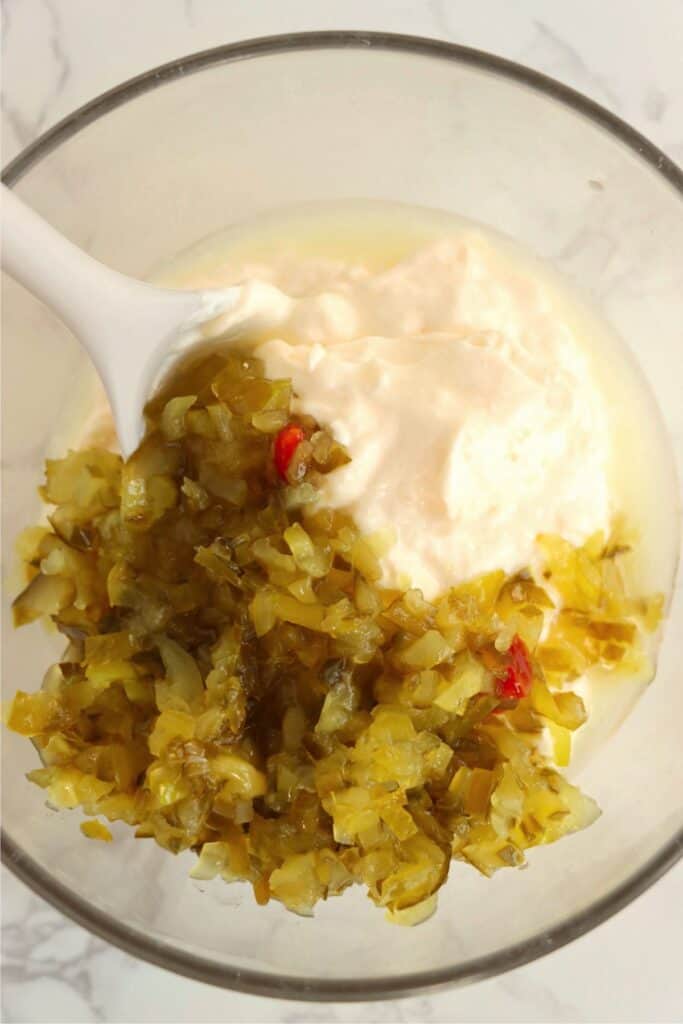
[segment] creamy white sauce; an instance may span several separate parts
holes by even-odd
[[[216,235],[166,264],[154,277],[158,283],[187,288],[221,287],[245,280],[254,281],[268,326],[256,325],[242,338],[264,361],[269,377],[292,377],[298,407],[329,427],[348,448],[353,462],[326,478],[322,501],[350,509],[362,530],[392,527],[397,541],[383,561],[386,581],[420,586],[429,598],[471,574],[497,567],[510,571],[531,563],[536,534],[555,531],[576,543],[622,514],[640,535],[629,568],[635,588],[669,590],[677,551],[676,490],[655,404],[621,343],[553,272],[508,240],[454,216],[390,204],[352,203],[287,212]],[[616,728],[635,701],[645,680],[614,684],[594,677],[581,683],[592,717],[579,734],[578,763]],[[90,425],[106,431],[106,419],[97,413]]]
[[[530,564],[538,532],[557,532],[577,543],[610,523],[608,471],[612,447],[602,399],[589,361],[542,286],[518,273],[477,233],[430,244],[385,272],[354,281],[344,277],[294,304],[282,327],[285,338],[274,338],[255,346],[269,377],[291,377],[297,397],[296,406],[329,427],[349,451],[352,462],[325,479],[320,498],[327,505],[349,509],[364,533],[391,526],[397,540],[384,558],[385,583],[418,586],[429,600],[462,579],[499,567],[509,572]]]
[[[296,398],[293,409],[311,414],[347,448],[352,462],[325,479],[320,492],[323,505],[348,509],[364,533],[392,527],[396,540],[383,561],[385,584],[419,587],[429,600],[465,578],[500,567],[509,573],[530,564],[539,532],[558,533],[578,544],[596,530],[609,530],[611,515],[608,475],[613,449],[603,399],[590,361],[544,283],[521,271],[479,232],[472,230],[427,245],[383,271],[376,273],[359,264],[290,261],[245,264],[228,275],[254,282],[241,306],[217,325],[227,330],[255,305],[268,321],[267,340],[252,342],[270,378],[291,378]],[[190,273],[182,278],[184,286],[206,287],[207,277]],[[226,270],[211,277],[211,285],[228,283]]]

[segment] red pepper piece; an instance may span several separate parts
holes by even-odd
[[[533,673],[529,653],[525,642],[516,634],[510,645],[509,651],[510,661],[504,675],[496,680],[496,691],[498,696],[504,699],[521,699],[527,696],[531,687]]]
[[[304,430],[296,424],[288,424],[279,431],[275,438],[273,458],[277,472],[283,480],[287,480],[287,471],[298,446],[305,438]]]

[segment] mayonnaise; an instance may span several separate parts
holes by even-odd
[[[260,314],[261,329],[250,341],[270,378],[291,378],[296,396],[293,409],[313,416],[347,448],[352,462],[324,479],[320,499],[325,505],[349,510],[364,533],[391,527],[396,538],[383,563],[385,584],[419,587],[429,599],[467,577],[499,567],[509,572],[530,564],[538,532],[558,533],[578,544],[597,529],[608,530],[611,513],[608,480],[610,440],[602,399],[589,360],[543,284],[519,270],[479,233],[472,232],[430,243],[381,272],[342,263],[291,260],[243,266],[242,275],[249,283],[240,306],[212,328],[227,330]],[[227,283],[214,268],[212,278],[192,281],[196,285]]]
[[[297,398],[294,406],[329,427],[351,456],[351,462],[325,479],[320,500],[329,506],[349,509],[364,533],[391,527],[397,539],[384,560],[385,583],[418,586],[428,599],[471,575],[498,568],[511,572],[531,563],[537,533],[553,531],[576,543],[610,524],[610,505],[607,475],[611,444],[602,402],[587,358],[541,286],[502,266],[483,240],[476,236],[435,243],[385,272],[356,283],[345,280],[323,292],[297,301],[282,329],[286,339],[275,337],[255,347],[270,377],[291,377]]]

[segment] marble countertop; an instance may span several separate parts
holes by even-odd
[[[370,0],[128,0],[3,0],[3,65],[2,164],[72,109],[129,77],[175,57],[225,42],[271,33],[317,29],[381,29],[438,37],[491,51],[532,66],[580,90],[630,122],[679,163],[683,163],[683,2],[679,0],[571,0]],[[263,1022],[412,1021],[678,1021],[683,1019],[683,987],[680,952],[683,947],[683,863],[648,892],[589,935],[535,963],[470,988],[384,1004],[316,1005],[280,1002],[225,992],[176,976],[131,958],[79,928],[32,894],[5,870],[2,874],[2,1020],[9,1022],[208,1022],[230,1020]]]

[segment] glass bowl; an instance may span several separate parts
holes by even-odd
[[[658,401],[680,467],[683,450],[683,405],[679,388],[683,310],[683,175],[668,159],[629,127],[587,99],[535,72],[476,51],[418,38],[349,32],[265,38],[211,50],[149,72],[93,101],[47,133],[6,168],[5,181],[74,242],[117,270],[143,277],[160,261],[218,228],[288,202],[359,197],[394,200],[455,211],[509,233],[567,275],[600,307],[637,358]],[[530,854],[528,870],[484,878],[456,863],[435,916],[416,930],[390,926],[359,890],[321,906],[313,919],[297,918],[275,903],[257,908],[248,890],[215,882],[203,890],[186,876],[194,856],[171,857],[152,844],[126,838],[109,845],[87,842],[79,833],[76,812],[57,814],[46,808],[43,793],[23,776],[37,761],[29,743],[6,733],[3,744],[3,840],[6,863],[29,886],[81,924],[126,950],[165,967],[225,987],[280,997],[345,1000],[387,997],[491,975],[542,955],[592,928],[643,891],[676,861],[683,849],[683,761],[679,752],[682,717],[683,599],[676,591],[655,680],[623,726],[583,770],[579,782],[603,807],[603,817],[587,831]],[[12,282],[4,280],[3,469],[3,558],[7,596],[3,606],[3,697],[38,686],[44,669],[58,651],[58,639],[36,627],[12,632],[8,616],[13,539],[40,511],[36,491],[44,458],[59,444],[54,432],[66,409],[84,410],[91,370],[73,338],[48,311]]]

